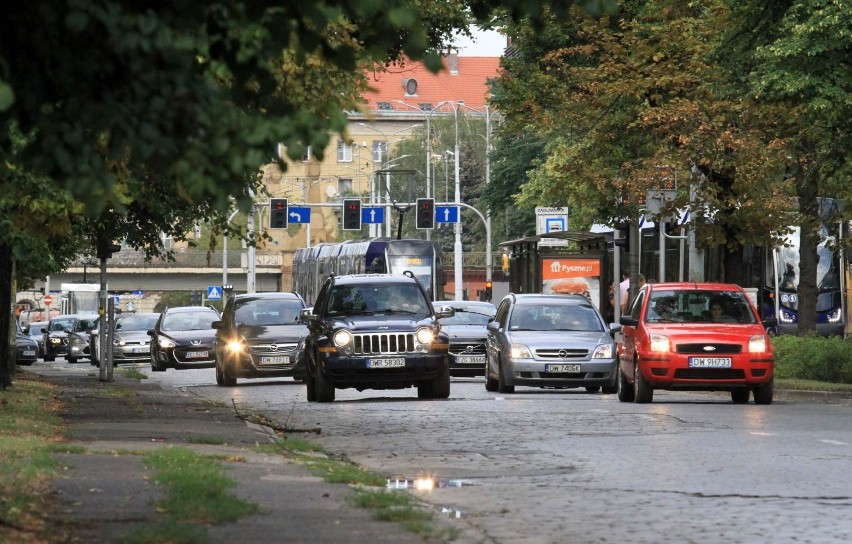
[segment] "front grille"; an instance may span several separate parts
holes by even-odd
[[[725,344],[703,343],[686,343],[676,345],[676,352],[684,354],[700,354],[704,355],[727,354],[737,354],[742,352],[742,346],[738,344]],[[709,351],[704,348],[710,347],[714,349]]]
[[[408,333],[378,333],[374,334],[360,334],[354,335],[354,353],[358,355],[367,354],[382,354],[413,353],[415,350],[415,338],[414,334]]]
[[[676,369],[674,377],[678,379],[713,380],[741,380],[745,378],[745,372],[741,369],[703,369],[692,368],[688,369]]]
[[[271,349],[272,344],[258,344],[249,347],[252,354],[268,356],[273,356],[277,354],[288,354],[296,350],[298,346],[298,343],[275,343],[276,349],[274,350]]]
[[[550,349],[539,349],[535,350],[535,355],[540,358],[545,359],[584,358],[588,356],[588,349],[564,349],[552,348]]]
[[[486,355],[485,345],[480,343],[450,343],[449,349],[450,353],[457,355]]]

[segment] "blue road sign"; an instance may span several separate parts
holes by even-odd
[[[435,223],[459,223],[459,206],[435,206]]]
[[[384,215],[384,208],[380,207],[362,207],[362,224],[381,224],[385,222]]]
[[[208,286],[207,291],[207,300],[221,300],[221,293],[222,295],[221,287],[217,286]]]
[[[300,207],[288,206],[288,223],[310,223],[311,220],[310,207]]]

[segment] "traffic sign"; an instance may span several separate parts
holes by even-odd
[[[48,294],[43,297],[43,303],[46,305],[51,305],[52,301],[52,296]]]
[[[384,208],[378,207],[362,207],[362,223],[367,224],[380,224],[384,223]]]
[[[209,286],[207,289],[207,300],[221,300],[221,288],[218,286]]]
[[[554,232],[563,232],[567,230],[568,218],[568,207],[535,207],[536,219],[536,235],[544,235]],[[557,243],[545,242],[551,245],[563,245],[562,240]],[[540,242],[539,245],[545,245]]]
[[[459,206],[435,206],[435,223],[459,223]]]
[[[301,207],[289,206],[288,217],[290,223],[294,223],[303,224],[311,222],[311,207]]]

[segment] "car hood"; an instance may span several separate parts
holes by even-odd
[[[289,324],[287,325],[279,325],[257,326],[243,325],[239,327],[239,331],[243,338],[249,341],[266,342],[298,342],[308,335],[308,328],[302,324]]]
[[[741,343],[748,340],[749,335],[765,335],[765,330],[762,325],[758,324],[699,323],[651,324],[646,324],[645,329],[648,334],[659,334],[667,336],[671,341],[708,342]]]
[[[212,342],[215,337],[215,329],[203,329],[183,331],[170,331],[161,333],[162,335],[171,339],[177,344],[189,344],[193,341],[197,341]]]
[[[128,342],[148,342],[152,339],[148,336],[147,331],[123,331],[121,332],[115,332],[114,337],[116,341],[121,340]]]
[[[614,339],[608,333],[601,331],[590,332],[574,331],[515,331],[508,333],[507,338],[511,343],[523,344],[531,348],[542,347],[562,347],[585,346],[590,349],[600,344],[614,343]]]
[[[349,329],[352,333],[365,332],[386,332],[411,332],[419,326],[434,326],[432,319],[425,319],[417,320],[406,316],[392,315],[383,316],[379,315],[372,315],[370,316],[358,316],[335,320],[331,324],[334,329],[343,328]]]
[[[20,334],[16,334],[16,345],[20,347],[23,346],[27,346],[38,347],[38,343],[34,340],[27,336]]]
[[[487,335],[487,330],[485,325],[443,325],[442,329],[449,337],[451,341],[468,340],[477,340],[484,341]]]

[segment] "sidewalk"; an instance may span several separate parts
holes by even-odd
[[[227,475],[238,483],[232,493],[261,507],[262,513],[226,525],[208,526],[209,543],[417,543],[432,542],[406,530],[399,524],[372,520],[372,511],[349,505],[344,499],[351,491],[346,484],[329,484],[309,472],[307,468],[282,456],[257,453],[252,448],[276,438],[272,429],[242,421],[231,408],[208,404],[190,394],[163,390],[157,385],[115,374],[114,382],[99,382],[96,369],[70,369],[38,363],[26,369],[58,387],[58,397],[67,406],[60,416],[66,421],[71,444],[85,447],[85,453],[59,455],[65,465],[64,476],[53,483],[57,509],[51,514],[58,543],[120,543],[134,527],[164,519],[153,503],[162,498],[161,489],[149,480],[152,472],[143,465],[142,451],[175,446],[187,448],[199,454],[242,458],[245,462],[223,462]],[[472,529],[452,524],[463,533],[454,542],[480,542],[480,536],[466,533]],[[192,443],[211,439],[226,446]],[[452,523],[436,515],[435,524]]]

